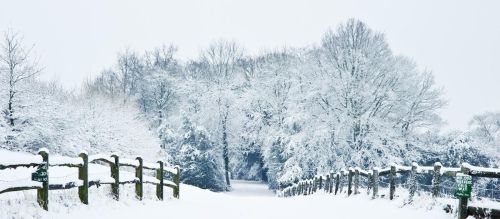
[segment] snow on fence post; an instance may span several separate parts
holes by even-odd
[[[176,172],[173,177],[173,181],[176,186],[173,190],[173,194],[174,198],[180,199],[180,178],[181,170],[179,166],[175,166]]]
[[[136,198],[140,200],[142,200],[143,196],[143,159],[140,157],[136,157],[136,161],[137,160],[139,164],[135,169],[135,173],[136,179],[135,186]]]
[[[458,219],[466,219],[468,216],[467,208],[468,204],[468,198],[466,197],[461,197],[459,198],[458,215]],[[469,165],[467,163],[463,163],[461,166],[461,173],[469,175],[470,173]]]
[[[392,200],[394,199],[395,189],[396,171],[396,166],[394,163],[390,165],[390,173],[389,177],[390,183],[389,192],[390,190],[390,197],[389,195],[390,200]]]
[[[353,172],[352,168],[349,168],[348,179],[348,196],[350,196],[352,192],[352,182]]]
[[[156,171],[156,179],[158,179],[159,183],[160,184],[156,185],[156,193],[157,197],[159,200],[163,200],[163,196],[164,176],[164,165],[162,161],[157,161],[158,165],[159,163],[159,167]]]
[[[413,200],[413,198],[417,189],[417,174],[418,164],[414,162],[412,164],[410,178],[410,183],[409,198],[409,202],[410,204]]]
[[[114,158],[114,163],[113,163],[110,165],[111,169],[111,176],[114,180],[114,183],[111,184],[111,189],[112,195],[115,200],[119,200],[119,156],[114,154],[110,156],[113,158]]]
[[[335,193],[333,194],[337,195],[338,189],[339,191],[340,177],[340,173],[337,172],[336,174],[335,187]]]
[[[49,164],[49,152],[47,149],[43,148],[38,151],[38,156],[39,154],[42,158],[43,163],[39,168],[45,169],[45,170],[47,174],[46,179],[47,180],[42,182],[42,188],[37,189],[37,201],[42,208],[47,211],[48,211],[48,202],[49,182],[49,176],[48,172]]]
[[[442,166],[443,165],[439,162],[436,162],[434,165],[434,169],[432,183],[432,195],[434,198],[439,197],[439,193],[441,173],[440,174]]]
[[[379,178],[378,180],[379,173],[379,169],[376,167],[373,168],[372,176],[373,186],[372,184],[373,188],[373,194],[372,198],[374,198],[374,199],[378,197],[378,192]]]
[[[87,152],[83,151],[79,154],[79,157],[83,160],[83,164],[78,167],[78,179],[82,181],[82,185],[78,187],[78,192],[80,201],[84,204],[88,204],[88,191],[89,187],[88,172],[88,156]]]
[[[355,196],[357,194],[359,194],[359,168],[356,168],[354,174],[354,192]]]

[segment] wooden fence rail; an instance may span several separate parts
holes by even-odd
[[[433,198],[440,197],[441,177],[444,176],[454,177],[459,173],[465,174],[470,176],[492,178],[500,178],[500,169],[477,167],[464,163],[458,168],[443,167],[438,161],[432,166],[419,166],[416,162],[409,166],[404,166],[393,164],[386,168],[381,169],[377,167],[372,168],[372,170],[363,170],[357,167],[355,168],[343,169],[337,172],[332,172],[325,174],[326,178],[325,185],[322,184],[323,175],[319,175],[306,179],[301,180],[285,188],[277,194],[281,197],[287,197],[301,195],[310,195],[320,190],[336,195],[342,193],[345,182],[347,179],[347,196],[360,194],[360,177],[365,177],[368,181],[366,190],[368,194],[371,192],[374,199],[379,197],[379,191],[380,177],[387,177],[389,181],[389,199],[393,201],[396,191],[396,182],[397,174],[404,173],[409,174],[408,178],[409,190],[409,198],[408,202],[412,202],[417,188],[417,175],[428,173],[432,174],[432,178],[431,193]],[[500,210],[496,209],[488,209],[477,207],[467,206],[468,198],[459,198],[458,215],[459,219],[464,219],[469,215],[488,216],[496,218],[500,218]]]
[[[80,200],[84,205],[89,203],[88,195],[89,187],[107,184],[111,185],[111,192],[114,199],[119,200],[119,185],[128,184],[135,184],[135,192],[137,199],[142,200],[143,196],[143,187],[144,183],[156,185],[156,195],[159,200],[163,200],[163,190],[164,186],[168,187],[173,189],[173,196],[179,199],[180,187],[180,177],[181,171],[178,166],[172,167],[166,167],[162,161],[154,163],[145,163],[141,157],[137,157],[135,160],[127,159],[120,159],[118,155],[110,155],[112,156],[100,155],[90,156],[85,152],[80,153],[78,158],[67,158],[54,162],[49,162],[49,152],[45,149],[41,149],[37,154],[43,158],[39,161],[35,160],[24,163],[14,164],[3,164],[0,160],[0,170],[9,169],[14,169],[22,167],[35,167],[46,170],[46,179],[39,182],[30,182],[29,185],[13,186],[0,190],[0,194],[8,192],[37,189],[37,201],[43,209],[48,210],[48,200],[49,190],[69,189],[78,187],[78,195]],[[49,184],[49,167],[61,167],[78,168],[78,182],[69,182],[62,184]],[[112,180],[89,180],[89,163],[95,163],[106,164],[110,166],[110,175]],[[131,180],[120,180],[120,167],[131,167],[135,169],[135,178]],[[150,170],[155,172],[155,178],[151,179],[143,177],[143,170]],[[165,172],[171,175],[172,181],[165,180]]]

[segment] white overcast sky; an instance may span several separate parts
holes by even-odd
[[[500,1],[419,0],[409,1],[404,0],[384,1],[369,0],[363,1],[305,0],[301,1],[285,0],[224,0],[188,0],[168,1],[82,0],[78,1],[58,0],[33,1],[17,0],[0,0],[0,31],[12,28],[24,35],[26,44],[34,44],[41,63],[45,68],[42,78],[59,80],[66,88],[78,88],[83,80],[97,74],[100,70],[113,64],[117,53],[127,47],[140,51],[166,43],[173,43],[179,47],[179,57],[184,59],[195,57],[201,49],[215,39],[224,38],[236,40],[250,52],[258,52],[264,49],[285,46],[302,46],[318,42],[325,30],[353,17],[364,21],[372,28],[385,34],[395,53],[411,57],[424,69],[432,70],[439,85],[444,87],[449,104],[441,114],[448,123],[447,128],[464,129],[473,115],[488,111],[500,111]]]

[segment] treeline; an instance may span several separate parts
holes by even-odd
[[[393,54],[383,34],[371,30],[365,23],[352,19],[325,33],[319,43],[302,48],[282,48],[251,56],[234,41],[216,40],[197,57],[184,62],[176,57],[176,46],[166,45],[142,53],[126,50],[119,54],[115,65],[102,71],[99,76],[84,84],[84,98],[99,97],[132,111],[136,108],[139,117],[148,121],[147,127],[155,133],[170,163],[182,165],[184,182],[218,191],[227,189],[231,178],[262,180],[267,181],[272,189],[315,174],[351,166],[383,166],[391,162],[409,164],[413,161],[424,164],[440,161],[445,165],[455,166],[463,160],[475,165],[490,166],[497,162],[500,130],[498,114],[488,114],[475,118],[470,131],[439,134],[439,128],[442,122],[438,112],[445,104],[441,89],[436,86],[431,72],[420,70],[411,59]],[[123,125],[133,133],[142,129],[131,124]],[[143,150],[139,145],[129,145],[137,150]]]

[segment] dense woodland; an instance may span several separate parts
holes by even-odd
[[[83,149],[97,153],[122,153],[164,159],[170,163],[181,165],[183,182],[216,191],[230,189],[230,178],[267,181],[272,190],[314,174],[352,166],[369,167],[386,165],[392,162],[429,164],[439,161],[446,166],[457,166],[462,162],[498,168],[500,155],[500,113],[483,113],[471,119],[469,130],[448,132],[441,131],[442,121],[438,112],[446,105],[442,89],[435,84],[432,73],[418,67],[410,58],[394,54],[383,34],[369,28],[365,23],[352,19],[333,29],[326,31],[319,42],[303,48],[280,48],[257,54],[249,54],[234,41],[217,40],[191,60],[183,61],[177,58],[175,45],[163,45],[148,51],[140,52],[127,49],[119,53],[115,64],[104,70],[96,77],[84,82],[81,92],[64,91],[56,82],[46,82],[36,79],[42,70],[31,49],[22,43],[22,36],[12,31],[7,31],[0,43],[0,104],[2,111],[0,122],[0,148],[23,151],[34,151],[41,147],[47,147],[54,153],[73,155]]]

